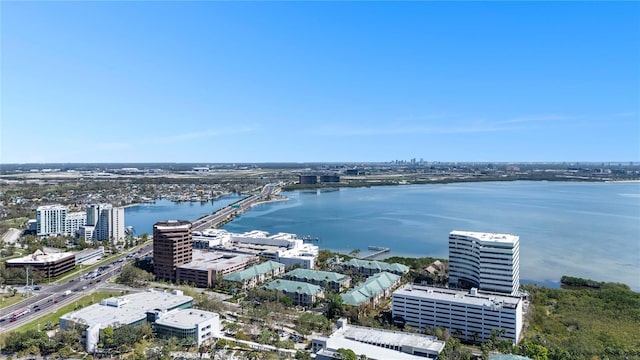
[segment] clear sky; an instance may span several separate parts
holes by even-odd
[[[398,159],[423,158],[429,161],[640,161],[640,2],[252,2],[49,2],[1,1],[1,129],[0,162],[227,162],[388,161]]]

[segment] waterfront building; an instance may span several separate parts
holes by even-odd
[[[316,175],[299,175],[299,184],[317,184],[318,180],[318,176]]]
[[[285,269],[285,265],[284,264],[272,261],[267,261],[244,270],[223,276],[223,280],[240,284],[240,288],[246,290],[254,287],[266,281],[276,277],[284,273]]]
[[[86,214],[83,212],[67,212],[64,223],[64,228],[63,235],[72,235],[76,233],[80,227],[84,225],[86,221]]]
[[[67,213],[67,209],[66,206],[60,205],[47,205],[43,206],[38,206],[36,210],[37,236],[63,235],[65,231],[65,221]]]
[[[46,254],[41,250],[36,250],[33,254],[24,256],[24,257],[6,260],[5,264],[7,268],[24,268],[28,267],[33,270],[40,272],[43,277],[50,278],[61,275],[71,270],[75,267],[75,254],[68,252]]]
[[[263,285],[263,288],[273,290],[284,293],[284,294],[292,299],[294,305],[299,306],[310,307],[320,298],[324,297],[324,290],[319,286],[303,282],[278,279]]]
[[[284,274],[282,278],[294,281],[300,281],[309,283],[320,286],[326,289],[330,289],[337,293],[341,292],[345,289],[350,287],[351,279],[349,276],[343,274],[332,272],[314,270],[298,268]]]
[[[182,291],[162,292],[149,290],[149,291],[105,299],[98,304],[94,304],[73,312],[67,313],[60,317],[60,328],[64,330],[78,327],[82,327],[82,341],[85,345],[86,351],[90,353],[97,349],[97,345],[104,329],[108,327],[116,328],[126,325],[140,325],[146,323],[153,323],[171,310],[192,308],[193,298],[189,296],[184,296]]]
[[[399,284],[401,277],[398,275],[387,272],[381,272],[371,276],[364,282],[353,289],[341,295],[344,304],[352,306],[358,306],[366,304],[376,306],[382,298],[388,297],[393,289]]]
[[[220,335],[220,319],[219,314],[207,311],[192,309],[177,309],[161,314],[154,324],[155,332],[158,338],[169,339],[174,337],[184,343],[184,341],[191,341],[191,345],[198,346],[209,342]]]
[[[85,240],[89,237],[86,233],[88,230],[92,231],[91,238],[92,240],[103,241],[111,241],[114,243],[121,241],[125,238],[124,213],[124,208],[120,207],[115,207],[110,204],[90,204],[86,210],[86,216],[87,220],[83,233]]]
[[[153,244],[154,274],[157,280],[176,281],[177,277],[176,273],[177,267],[192,261],[192,251],[191,222],[182,220],[170,220],[166,221],[158,222],[153,226]]]
[[[229,274],[243,270],[252,264],[258,263],[259,259],[257,256],[251,255],[213,251],[203,251],[194,249],[191,262],[178,266],[176,272],[176,276],[177,282],[188,283],[204,288],[210,288],[215,286],[217,281],[221,280],[223,276]]]
[[[218,250],[229,251],[254,255],[285,264],[287,268],[298,266],[308,269],[314,269],[319,251],[319,247],[315,245],[306,243],[294,234],[286,233],[280,233],[270,236],[268,232],[256,230],[240,234],[233,233],[229,233],[224,230],[216,229],[211,229],[201,232],[197,232],[194,242],[194,247],[205,249],[208,248]]]
[[[470,288],[474,287],[483,291],[504,293],[515,295],[519,289],[519,237],[515,235],[461,231],[452,231],[449,236],[449,281],[450,287]]]
[[[364,276],[370,276],[377,273],[383,272],[387,272],[402,276],[404,274],[409,272],[409,267],[402,264],[396,263],[389,264],[389,263],[377,261],[364,260],[353,258],[345,262],[341,265],[345,271],[350,271],[354,274],[360,274]]]
[[[403,323],[419,329],[441,327],[447,329],[453,336],[465,341],[481,343],[490,339],[493,330],[501,332],[500,338],[511,340],[514,344],[518,343],[521,334],[523,323],[523,301],[520,297],[482,293],[473,288],[469,291],[448,289],[408,284],[392,293],[392,315],[395,323]]]
[[[316,335],[312,339],[312,350],[317,360],[341,359],[338,353],[338,349],[351,349],[357,356],[373,360],[385,360],[389,359],[402,360],[436,359],[445,347],[445,342],[440,340],[433,336],[358,326],[354,326],[347,323],[347,319],[338,319],[338,329],[329,336]]]

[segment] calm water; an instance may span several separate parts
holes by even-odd
[[[156,222],[174,219],[175,220],[196,220],[202,216],[210,214],[217,210],[241,199],[246,196],[232,195],[222,197],[217,200],[205,203],[193,202],[187,202],[175,203],[169,200],[159,200],[152,204],[142,204],[125,208],[125,222],[126,226],[133,226],[137,235],[145,233],[153,234],[153,226]]]
[[[243,232],[258,229],[272,233],[287,232],[320,237],[320,248],[349,252],[357,248],[366,254],[368,245],[391,247],[391,255],[448,257],[448,233],[455,229],[460,230],[513,233],[520,236],[521,279],[552,285],[564,274],[625,283],[640,291],[640,183],[568,183],[546,182],[490,182],[475,183],[355,188],[347,188],[334,191],[300,191],[284,193],[288,201],[260,205],[223,227],[232,232]],[[151,233],[154,222],[171,219],[194,220],[240,199],[236,194],[208,203],[174,203],[167,200],[126,208],[125,224],[134,226],[137,234]]]
[[[563,274],[629,284],[634,290],[640,290],[640,183],[568,183],[546,182],[490,182],[485,183],[473,183],[356,188],[347,188],[334,191],[300,191],[284,193],[290,201],[259,205],[223,227],[230,232],[241,232],[259,229],[272,233],[287,232],[320,237],[320,248],[349,252],[354,249],[361,249],[364,254],[369,245],[391,247],[390,255],[448,257],[448,233],[453,230],[514,233],[520,236],[521,279],[548,284],[557,283]],[[189,205],[182,204],[173,208],[177,211],[188,209]],[[190,218],[176,215],[163,218]]]

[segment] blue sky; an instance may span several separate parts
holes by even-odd
[[[628,2],[239,2],[1,2],[1,10],[1,162],[238,162],[383,161],[417,158],[433,161],[640,161],[640,3]]]

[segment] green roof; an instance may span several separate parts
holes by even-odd
[[[383,292],[400,279],[400,276],[386,272],[382,272],[369,277],[369,278],[363,283],[351,290],[341,295],[344,304],[353,306],[357,306],[362,303],[367,302],[373,297]]]
[[[300,279],[304,279],[308,281],[312,281],[321,282],[325,281],[332,282],[341,282],[348,278],[349,276],[333,272],[322,271],[306,269],[298,268],[284,274],[284,277],[290,277]]]
[[[377,261],[364,260],[354,258],[344,263],[347,266],[362,268],[375,269],[382,271],[405,273],[409,272],[409,267],[402,264],[396,263],[389,263]]]
[[[266,262],[256,265],[241,271],[226,275],[222,279],[226,281],[241,282],[251,279],[260,275],[268,273],[276,269],[281,267],[285,267],[284,264],[273,261],[266,261]]]
[[[263,286],[264,288],[293,293],[309,295],[315,295],[322,291],[321,287],[316,285],[310,284],[304,282],[294,281],[279,279],[280,280],[275,280],[268,283]]]

